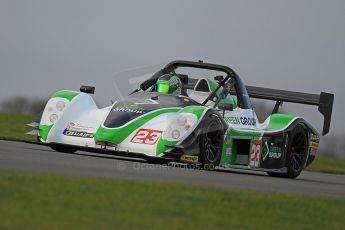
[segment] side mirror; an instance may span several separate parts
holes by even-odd
[[[219,76],[215,76],[214,79],[216,81],[220,82],[225,78],[221,75],[217,75]]]
[[[95,90],[95,87],[91,86],[81,86],[80,91],[88,94],[94,94]]]
[[[232,104],[220,104],[219,103],[218,108],[224,110],[225,112],[225,110],[229,111],[233,111],[233,109],[234,109]]]

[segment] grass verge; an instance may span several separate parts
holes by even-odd
[[[328,173],[343,174],[345,174],[345,160],[337,159],[336,158],[324,157],[318,156],[314,161],[306,170],[311,171]]]
[[[23,115],[10,113],[0,113],[0,139],[4,140],[25,141],[34,141],[36,137],[28,135],[25,135],[25,133],[30,131],[33,129],[25,124],[31,123],[37,119],[37,117],[27,115]]]
[[[304,196],[286,195],[275,193],[254,192],[209,188],[197,188],[189,186],[111,180],[64,176],[58,175],[0,171],[0,229],[140,229],[215,229],[314,229],[344,229],[345,221],[343,215],[345,211],[345,199]]]

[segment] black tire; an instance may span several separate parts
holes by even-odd
[[[215,115],[211,115],[205,119],[201,128],[201,132],[199,135],[199,146],[200,148],[199,161],[201,164],[203,169],[209,170],[213,170],[217,166],[219,165],[221,159],[224,137],[224,129],[222,124],[219,118]]]
[[[268,172],[268,175],[276,177],[282,177],[291,178],[293,179],[299,176],[303,169],[304,168],[307,157],[308,149],[308,138],[306,133],[304,129],[299,125],[297,125],[294,129],[291,134],[287,152],[286,163],[287,172],[286,173],[282,173]]]
[[[76,148],[63,146],[58,145],[55,145],[51,146],[52,149],[58,152],[68,153],[72,153],[71,154],[76,152],[77,150]]]

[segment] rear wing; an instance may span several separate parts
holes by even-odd
[[[325,92],[321,92],[320,95],[314,94],[304,93],[289,91],[273,89],[258,87],[250,86],[246,86],[247,91],[249,96],[252,98],[271,100],[277,101],[274,111],[277,111],[279,106],[283,102],[288,102],[302,104],[318,106],[318,110],[324,117],[324,122],[323,126],[322,135],[326,135],[330,129],[331,118],[334,98],[334,94],[327,93]]]

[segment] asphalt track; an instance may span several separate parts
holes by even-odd
[[[267,176],[266,173],[241,170],[226,169],[226,170],[221,169],[214,171],[208,171],[192,169],[188,169],[183,165],[170,166],[153,164],[148,164],[142,160],[133,158],[125,159],[120,157],[92,154],[84,152],[78,152],[74,154],[69,154],[52,151],[49,147],[17,142],[0,141],[0,170],[16,170],[36,172],[43,172],[56,173],[70,175],[124,179],[165,183],[183,184],[210,187],[245,189],[256,191],[270,191],[287,193],[292,194],[301,194],[321,196],[328,196],[345,197],[345,175],[337,175],[320,173],[304,172],[296,179],[291,179],[275,178]]]

